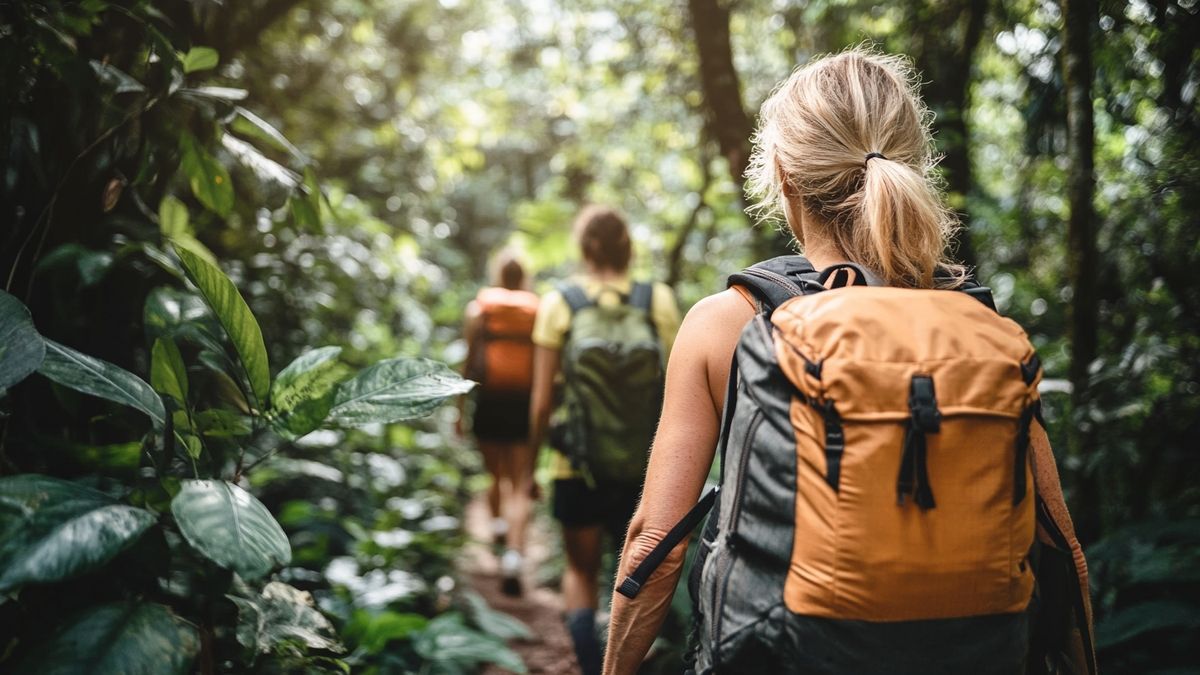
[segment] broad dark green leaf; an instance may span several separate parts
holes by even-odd
[[[164,428],[166,416],[162,401],[152,387],[139,377],[115,365],[87,355],[47,339],[45,358],[37,372],[63,386],[140,410],[150,417],[156,429]]]
[[[176,250],[190,279],[196,284],[205,300],[224,328],[235,348],[253,392],[261,403],[265,401],[269,393],[270,381],[268,357],[260,327],[245,301],[229,278],[217,267],[187,248],[177,246]]]
[[[162,394],[170,396],[182,404],[186,402],[188,393],[188,382],[186,368],[179,350],[174,341],[168,337],[156,339],[152,348],[151,371],[151,384],[154,389]]]
[[[21,381],[38,369],[44,358],[46,349],[45,344],[32,321],[29,311],[18,299],[4,291],[0,291],[0,390],[6,389]]]
[[[227,482],[212,480],[186,480],[170,506],[180,530],[190,545],[206,557],[222,567],[233,570],[247,580],[261,577],[277,565],[287,564],[291,558],[290,544],[282,529],[264,505],[243,489]]]
[[[464,379],[444,364],[424,358],[397,358],[379,362],[365,369],[339,386],[327,422],[344,426],[357,426],[372,423],[387,423],[413,419],[430,413],[448,398],[468,392],[476,384]]]
[[[182,157],[181,166],[188,179],[192,192],[204,206],[223,218],[229,216],[234,204],[234,191],[228,170],[214,157],[197,143],[194,138],[184,134],[181,141]]]
[[[260,653],[269,653],[275,647],[288,642],[298,642],[310,648],[338,652],[343,651],[342,645],[338,642],[335,629],[326,617],[316,609],[312,596],[287,584],[273,581],[266,584],[260,595],[247,597],[236,595],[226,595],[238,608],[238,620],[237,637],[241,644]]]
[[[200,647],[200,636],[195,628],[178,617],[166,606],[154,603],[138,602],[120,602],[91,607],[74,616],[45,643],[32,650],[13,672],[23,675],[168,675],[188,673]]]
[[[185,73],[190,73],[215,68],[219,62],[219,54],[215,49],[200,46],[191,48],[181,59],[182,65]]]
[[[346,639],[351,643],[372,653],[382,652],[390,641],[405,639],[428,626],[430,620],[423,615],[412,613],[399,613],[387,610],[376,612],[361,609],[355,611],[345,630]]]
[[[338,383],[345,378],[347,371],[337,360],[342,348],[330,346],[312,350],[300,356],[277,375],[271,387],[271,407],[268,414],[274,426],[287,437],[296,438],[318,428],[327,416],[332,406]]]
[[[23,474],[0,479],[0,595],[29,583],[51,583],[74,577],[100,567],[136,541],[155,521],[154,513],[120,503],[106,494],[65,480],[34,474]]]
[[[174,238],[192,233],[189,225],[189,215],[186,205],[176,198],[169,195],[162,199],[159,208],[159,220],[160,230],[165,238]]]

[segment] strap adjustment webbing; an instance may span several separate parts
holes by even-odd
[[[927,375],[916,375],[912,377],[909,400],[910,416],[906,432],[897,486],[897,503],[902,506],[910,495],[922,510],[933,509],[936,505],[928,479],[926,434],[939,433],[941,416],[937,403],[932,377]]]
[[[617,588],[617,592],[632,600],[637,596],[641,588],[674,548],[689,534],[712,507],[720,490],[719,486],[712,488],[666,535],[651,551],[632,573],[625,578]]]

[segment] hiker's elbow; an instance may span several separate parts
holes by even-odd
[[[631,524],[631,530],[627,539],[622,561],[622,567],[625,574],[631,573],[637,566],[641,564],[666,536],[668,530],[653,528],[635,528],[635,524]],[[673,571],[681,565],[686,553],[687,543],[686,539],[669,552],[658,571],[669,570]]]

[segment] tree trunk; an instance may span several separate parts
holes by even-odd
[[[701,86],[706,110],[706,127],[709,135],[715,139],[722,155],[726,158],[732,179],[741,190],[743,204],[747,203],[745,194],[746,180],[745,173],[749,160],[754,126],[742,103],[740,82],[733,60],[729,23],[731,14],[728,5],[722,0],[687,0],[698,53]],[[791,239],[771,228],[757,228],[755,255],[762,258],[783,254],[788,248]]]
[[[944,154],[940,167],[945,177],[950,206],[961,215],[964,226],[955,245],[954,256],[960,261],[973,268],[978,262],[970,236],[969,219],[966,209],[966,199],[974,186],[970,157],[969,96],[974,55],[982,36],[989,5],[987,0],[961,0],[957,2],[911,5],[908,24],[924,27],[917,32],[914,59],[924,82],[922,94],[926,102],[936,115],[934,123],[935,137],[939,151]]]
[[[1097,10],[1094,0],[1063,0],[1064,30],[1063,66],[1066,91],[1069,166],[1067,192],[1070,213],[1067,228],[1068,251],[1067,272],[1073,295],[1069,310],[1069,335],[1072,347],[1069,377],[1073,387],[1072,404],[1076,421],[1088,402],[1088,367],[1097,354],[1097,334],[1098,322],[1096,217],[1093,205],[1095,188],[1094,165],[1094,126],[1092,96],[1093,75],[1091,37]],[[1086,475],[1080,477],[1076,517],[1080,542],[1093,540],[1098,533],[1099,504],[1095,502],[1094,479]],[[1075,422],[1068,429],[1069,451],[1079,457],[1086,449],[1086,432]]]

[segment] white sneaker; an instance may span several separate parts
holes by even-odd
[[[501,589],[504,594],[515,597],[522,595],[521,574],[523,559],[521,553],[514,549],[506,549],[500,560],[500,566],[502,578]]]

